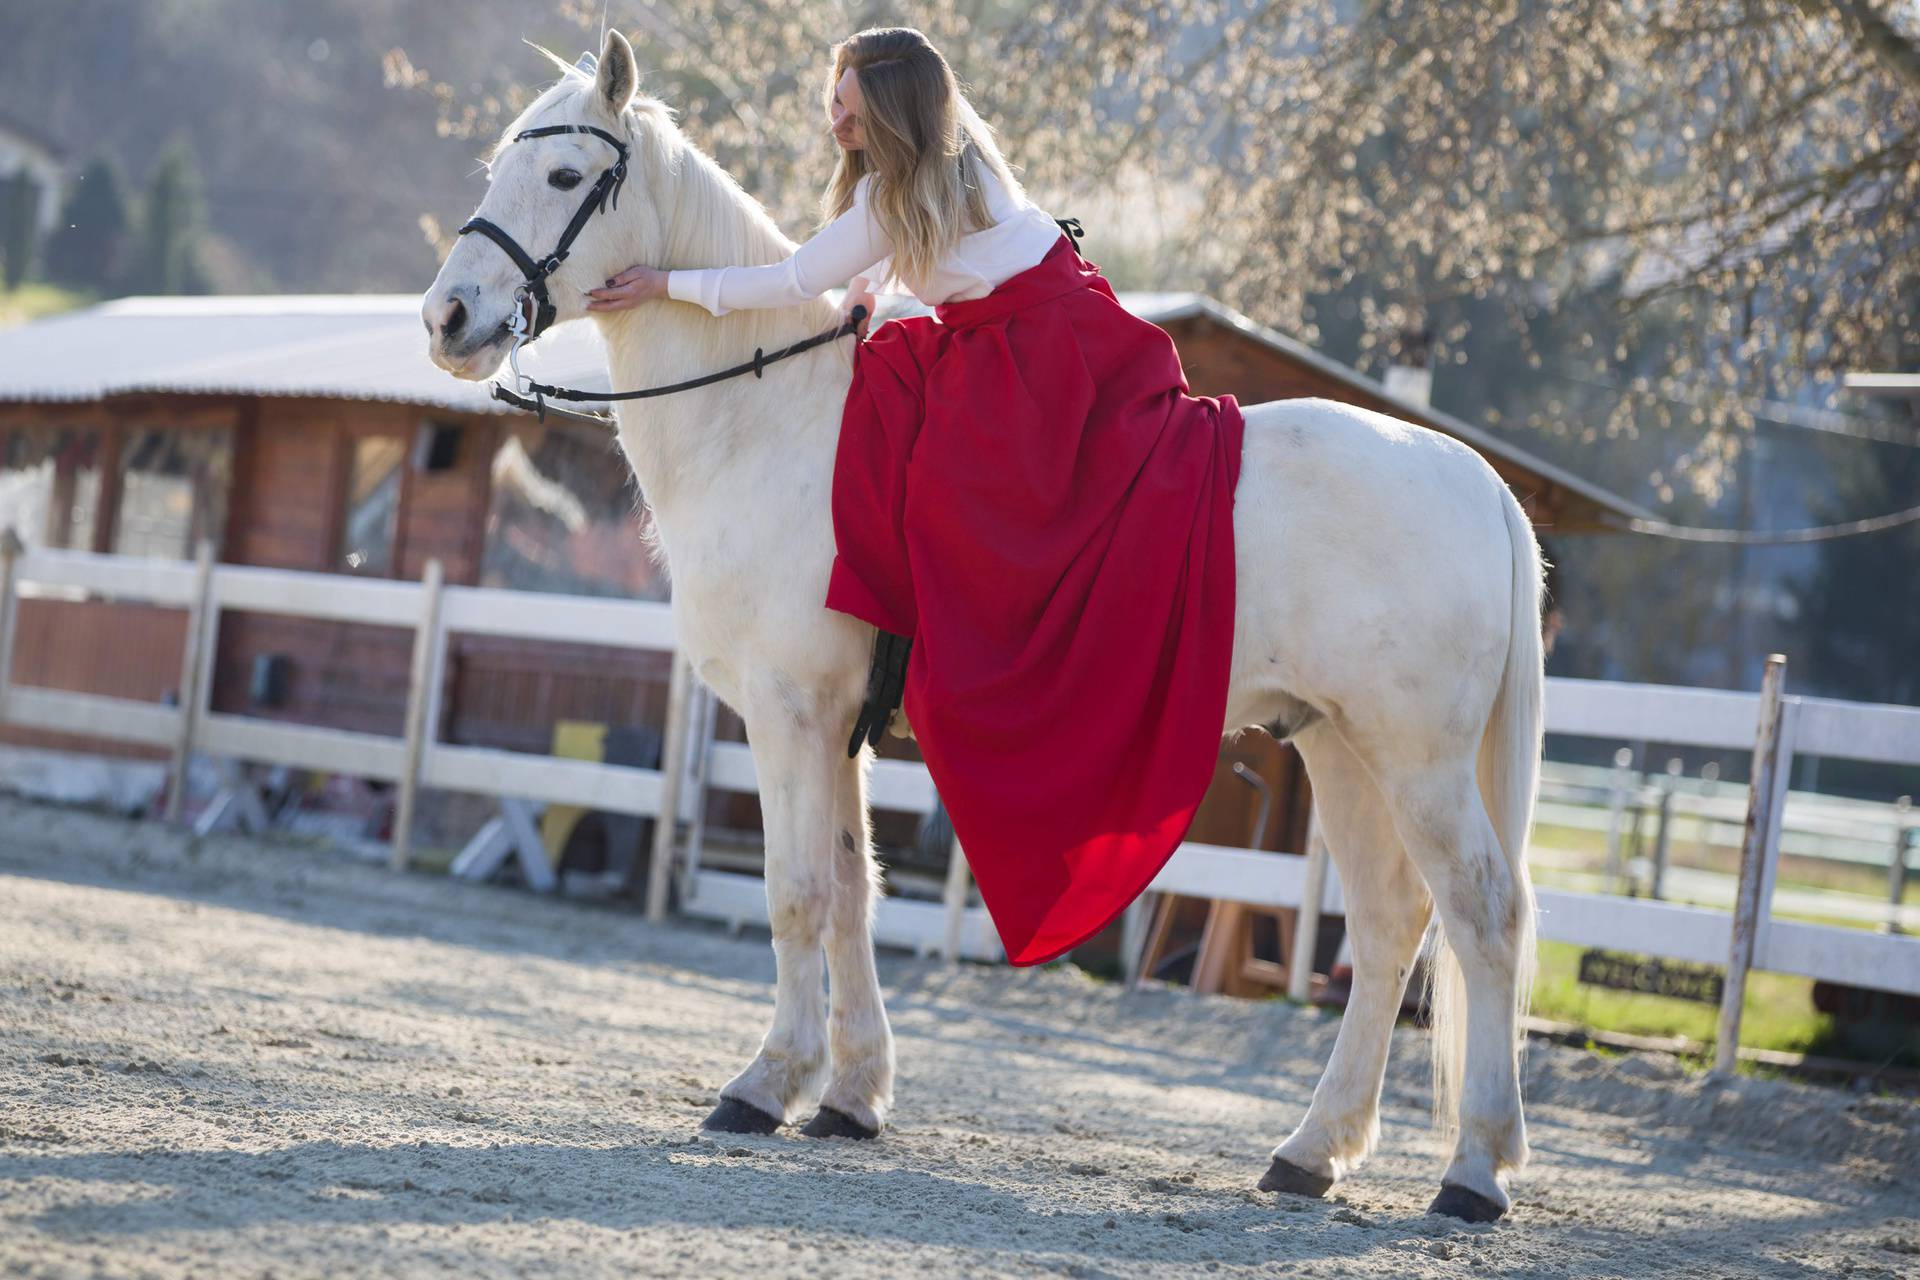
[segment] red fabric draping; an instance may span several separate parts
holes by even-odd
[[[935,315],[881,323],[859,349],[838,443],[832,504],[837,551],[825,605],[914,639],[902,705],[1013,964],[1041,964],[1097,933],[1143,890],[1184,836],[1212,776],[1223,726],[1234,622],[1235,554],[1232,514],[1245,423],[1234,396],[1192,397],[1170,335],[1121,308],[1106,280],[1063,238],[1044,260],[978,299],[940,305]]]

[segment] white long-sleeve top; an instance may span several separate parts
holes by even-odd
[[[1030,201],[1013,195],[997,177],[983,167],[983,193],[995,225],[960,236],[941,260],[923,292],[908,289],[891,279],[893,245],[867,203],[874,174],[868,173],[857,182],[851,206],[781,262],[765,265],[670,270],[667,283],[669,297],[701,305],[717,317],[735,309],[795,305],[849,281],[877,293],[911,293],[927,305],[984,296],[1000,283],[1039,263],[1064,233],[1051,216]]]

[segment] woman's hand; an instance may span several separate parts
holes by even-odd
[[[860,337],[864,339],[872,326],[875,309],[875,297],[866,287],[864,281],[855,280],[849,284],[841,303],[841,318],[843,324],[851,318],[851,311],[856,306],[865,306],[867,315],[862,321],[857,331]]]
[[[629,309],[647,300],[667,297],[667,271],[636,264],[606,282],[605,286],[587,291],[589,312]]]

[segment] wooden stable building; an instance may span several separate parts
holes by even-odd
[[[443,374],[424,358],[416,297],[129,299],[0,333],[0,519],[29,545],[187,559],[207,536],[223,563],[418,580],[429,558],[442,560],[448,582],[664,600],[665,580],[636,537],[637,490],[609,434],[587,427],[546,425],[498,410],[481,389]],[[399,630],[235,613],[223,618],[212,704],[218,710],[346,729],[397,734],[404,710],[410,639]],[[466,638],[451,656],[446,740],[546,752],[556,718],[658,721],[667,663],[581,646],[541,646]],[[178,683],[183,617],[178,611],[107,602],[40,599],[23,602],[16,641],[14,677],[22,683],[164,701]],[[558,343],[543,354],[550,374],[605,380],[594,342]],[[108,746],[8,730],[6,740],[105,752]]]
[[[639,495],[623,458],[605,430],[509,412],[426,361],[415,295],[124,299],[0,333],[0,522],[30,546],[188,559],[201,538],[212,538],[222,563],[417,580],[429,558],[443,561],[448,583],[664,600],[668,586],[639,539]],[[1297,396],[1333,397],[1429,425],[1480,450],[1515,490],[1540,528],[1562,533],[1610,529],[1645,512],[1486,433],[1406,398],[1197,294],[1120,293],[1122,305],[1170,331],[1196,394],[1234,393],[1244,405]],[[666,656],[459,636],[451,647],[440,741],[548,752],[558,720],[656,726],[664,716]],[[389,734],[399,733],[409,666],[409,636],[395,629],[234,613],[223,616],[212,702],[217,711]],[[12,671],[17,682],[161,702],[176,696],[184,625],[180,612],[121,602],[40,597],[22,601]],[[1224,748],[1215,786],[1190,838],[1214,843],[1299,851],[1305,833],[1304,777],[1293,754],[1254,734]],[[592,325],[569,324],[544,337],[528,363],[547,381],[604,387],[604,356]],[[60,734],[0,728],[0,743],[113,754],[129,750]],[[741,795],[716,802],[714,826],[758,829],[757,802]],[[882,844],[911,844],[912,831],[881,820]],[[886,753],[912,757],[912,745],[888,738]]]

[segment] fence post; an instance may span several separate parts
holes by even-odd
[[[427,708],[435,700],[431,692],[443,673],[434,656],[443,651],[438,641],[444,569],[438,557],[428,560],[422,580],[421,614],[416,625],[404,734],[403,758],[394,823],[390,867],[394,871],[404,871],[408,866],[421,763],[426,737],[438,728],[427,724]]]
[[[943,891],[945,913],[945,934],[943,942],[943,959],[950,965],[957,964],[961,957],[966,908],[970,897],[972,882],[970,868],[957,836],[950,843],[948,871]]]
[[[201,702],[198,687],[201,669],[201,646],[213,642],[207,624],[211,592],[214,547],[211,539],[202,539],[197,546],[193,595],[188,606],[184,637],[179,692],[180,727],[169,764],[168,793],[164,816],[166,823],[175,824],[180,820],[187,788],[193,741],[197,729]]]
[[[1604,887],[1606,893],[1619,893],[1624,872],[1622,850],[1627,801],[1633,778],[1633,749],[1622,746],[1613,756],[1614,767],[1610,782],[1608,828],[1604,872]]]
[[[1783,690],[1773,748],[1778,767],[1774,769],[1767,811],[1772,815],[1761,850],[1761,880],[1754,916],[1755,923],[1750,964],[1764,964],[1772,922],[1772,908],[1794,763],[1796,759],[1797,727],[1801,704],[1798,699],[1784,696],[1784,673]]]
[[[1664,882],[1670,858],[1671,829],[1673,802],[1679,776],[1683,767],[1680,758],[1670,758],[1661,783],[1654,859],[1650,878],[1649,897],[1656,901],[1664,901]]]
[[[678,812],[686,769],[691,669],[678,647],[672,654],[662,758],[663,771],[660,808],[656,818],[649,868],[645,914],[648,921],[657,924],[665,921],[676,841]]]
[[[1318,945],[1317,938],[1324,898],[1329,853],[1321,832],[1317,804],[1309,808],[1307,835],[1307,851],[1301,900],[1296,920],[1292,950],[1289,956],[1287,998],[1297,1003],[1305,1003],[1310,996],[1312,972]]]
[[[1122,931],[1120,946],[1123,987],[1130,992],[1138,988],[1149,959],[1148,952],[1152,944],[1163,895],[1149,889],[1142,892],[1121,915]]]
[[[1714,1074],[1728,1075],[1736,1064],[1747,974],[1753,960],[1771,832],[1776,831],[1781,818],[1775,786],[1776,773],[1782,766],[1778,751],[1786,657],[1776,653],[1767,659],[1762,685],[1736,902],[1732,922],[1730,955],[1722,995],[1715,1052]]]
[[[8,695],[11,684],[11,671],[18,606],[18,559],[25,548],[12,526],[0,530],[0,724],[6,721]]]
[[[1890,906],[1885,932],[1892,934],[1903,934],[1902,911],[1906,881],[1907,851],[1913,828],[1910,824],[1912,796],[1901,796],[1897,802],[1890,861],[1888,885]]]

